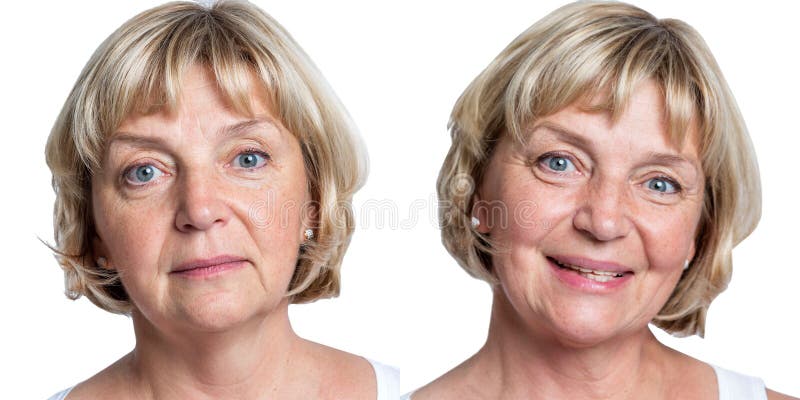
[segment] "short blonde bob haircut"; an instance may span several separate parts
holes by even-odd
[[[54,211],[54,253],[65,274],[66,295],[73,299],[84,296],[101,308],[111,312],[129,314],[132,304],[116,273],[98,266],[90,244],[96,233],[91,204],[91,176],[101,165],[105,140],[128,115],[175,108],[183,75],[192,65],[202,65],[212,71],[223,96],[237,112],[252,116],[251,85],[261,85],[269,95],[268,103],[286,128],[298,139],[303,155],[309,191],[317,209],[313,240],[300,251],[297,266],[287,293],[293,303],[307,302],[338,295],[340,286],[340,265],[354,229],[351,201],[353,193],[362,185],[366,172],[366,156],[347,112],[310,59],[282,26],[257,7],[245,1],[220,1],[207,6],[190,2],[171,2],[143,12],[122,25],[99,46],[82,71],[52,130],[46,146],[46,158],[53,175],[52,183],[56,196]]]
[[[673,19],[658,19],[641,9],[624,3],[587,1],[567,4],[541,19],[511,42],[467,88],[455,104],[449,126],[453,141],[437,181],[443,244],[470,275],[496,285],[497,280],[492,270],[492,255],[499,251],[489,238],[472,229],[470,223],[475,186],[479,185],[497,142],[504,134],[522,144],[525,127],[540,117],[550,115],[576,102],[600,98],[599,102],[590,106],[609,112],[613,119],[620,115],[637,84],[647,79],[655,80],[663,92],[670,136],[676,145],[682,144],[690,127],[696,128],[699,135],[699,152],[706,181],[703,210],[696,239],[697,255],[652,323],[677,336],[703,335],[706,314],[711,301],[726,288],[731,276],[733,247],[750,234],[757,224],[761,213],[760,179],[754,151],[737,105],[712,54],[699,34],[684,22]]]

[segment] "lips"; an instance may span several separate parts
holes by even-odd
[[[593,260],[577,257],[546,257],[559,269],[576,273],[582,277],[595,282],[602,283],[608,283],[625,277],[634,273],[625,267],[614,263]]]
[[[247,260],[244,258],[231,255],[222,255],[204,259],[196,259],[182,264],[173,270],[172,273],[184,273],[196,270],[204,269],[212,267],[238,263]]]

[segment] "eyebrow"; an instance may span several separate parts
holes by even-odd
[[[240,136],[248,132],[254,127],[262,125],[278,129],[276,123],[270,118],[257,118],[243,121],[230,125],[224,127],[218,131],[218,136],[231,138]],[[167,144],[163,137],[157,137],[142,136],[134,133],[123,131],[113,134],[108,143],[109,148],[113,142],[125,142],[144,147],[166,147]]]
[[[580,135],[564,127],[549,121],[542,121],[526,132],[528,137],[527,139],[536,131],[543,128],[546,129],[552,133],[560,140],[579,147],[586,149],[591,147],[588,140]]]
[[[694,168],[694,164],[684,157],[678,155],[661,153],[649,152],[647,159],[648,163],[668,165],[673,165],[686,164],[690,165]]]

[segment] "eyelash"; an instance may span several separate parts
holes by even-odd
[[[558,152],[548,152],[538,157],[536,164],[544,168],[547,172],[562,175],[566,173],[564,172],[554,170],[545,164],[546,161],[555,157],[562,158],[567,160],[572,163],[573,167],[577,168],[577,164],[571,156]],[[673,186],[675,191],[671,193],[657,193],[663,195],[678,194],[683,191],[682,185],[674,179],[664,175],[659,175],[649,178],[644,182],[648,182],[654,179],[658,179],[666,182]]]
[[[241,151],[234,157],[234,161],[240,156],[246,154],[255,154],[261,156],[265,161],[264,165],[254,168],[242,168],[249,171],[261,169],[263,167],[272,159],[269,154],[257,148],[249,147]]]
[[[675,189],[675,193],[658,193],[661,194],[677,194],[681,193],[683,189],[680,183],[673,179],[667,176],[663,175],[659,175],[648,179],[644,182],[648,182],[654,179],[657,179],[665,181],[672,185]]]
[[[124,170],[121,174],[120,178],[123,184],[127,186],[132,187],[135,189],[139,189],[147,187],[153,184],[153,181],[139,184],[133,183],[127,179],[128,175],[137,169],[144,166],[150,166],[161,173],[163,175],[169,175],[163,172],[161,168],[157,167],[153,162],[142,162],[130,166]]]
[[[127,176],[136,169],[145,166],[151,166],[160,172],[164,175],[169,175],[164,172],[152,162],[142,162],[130,166],[124,169],[120,176],[120,178],[124,184],[139,189],[155,184],[152,182],[147,182],[140,184],[134,184],[127,180]],[[240,168],[247,171],[258,170],[262,168],[271,160],[271,156],[266,152],[254,147],[248,147],[237,153],[232,162],[234,162],[240,156],[246,154],[255,154],[260,156],[265,160],[264,165],[254,168]]]
[[[574,159],[570,156],[566,154],[558,152],[550,152],[543,154],[536,159],[536,164],[544,167],[547,171],[547,172],[559,174],[563,174],[566,172],[561,171],[557,171],[552,169],[545,165],[545,161],[554,157],[563,158],[567,160],[577,169],[577,164]]]

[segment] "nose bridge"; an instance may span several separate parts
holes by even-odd
[[[630,192],[626,178],[607,174],[598,174],[590,179],[585,189],[583,203],[575,215],[575,227],[588,233],[598,240],[611,240],[625,236],[631,228],[631,222],[629,218],[631,204],[629,204]]]
[[[226,206],[224,201],[225,191],[223,187],[223,183],[211,167],[193,166],[184,169],[177,187],[178,207],[176,213],[176,228],[182,231],[205,230],[210,228],[217,223],[227,221]]]

